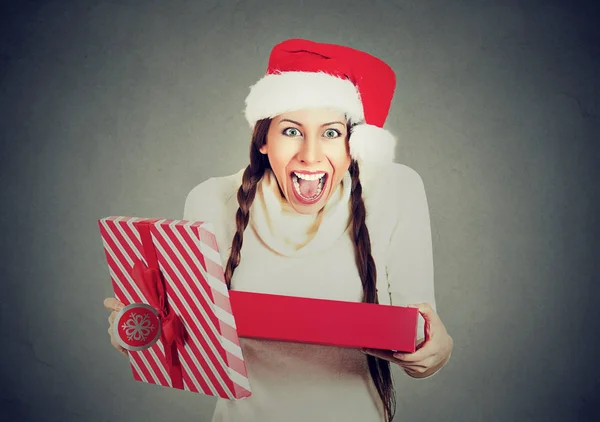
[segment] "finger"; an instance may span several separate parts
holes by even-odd
[[[426,372],[427,368],[423,366],[412,366],[408,367],[404,366],[401,365],[406,373],[409,375],[416,376],[420,375]]]
[[[111,298],[106,298],[104,301],[104,305],[108,310],[117,311],[117,312],[121,310],[124,306],[124,304],[115,298],[109,297]]]
[[[363,353],[377,357],[394,363],[399,363],[399,361],[398,360],[394,358],[394,352],[390,351],[374,349],[360,349],[364,352]]]
[[[121,347],[118,343],[116,339],[112,336],[111,337],[111,342],[112,346],[116,348],[116,349],[120,349]]]
[[[126,356],[128,356],[128,351],[118,344],[116,340],[111,335],[111,344],[120,352]]]
[[[112,312],[111,312],[108,318],[108,321],[111,326],[112,326],[116,317],[117,313],[118,312],[114,311]]]
[[[396,359],[393,352],[389,351],[373,349],[362,349],[364,353],[386,360],[390,362],[398,365],[404,369],[417,374],[421,373],[427,370],[428,366],[421,362],[408,362]]]
[[[432,344],[431,341],[427,341],[421,344],[419,349],[412,353],[405,353],[399,352],[394,354],[393,357],[403,362],[420,362],[430,357],[435,355],[435,345]]]
[[[427,368],[427,366],[422,364],[418,364],[401,362],[399,364],[403,369],[408,370],[414,372],[425,371]]]
[[[423,349],[419,349],[417,352],[411,353],[397,353],[392,356],[401,362],[406,363],[419,363],[431,356],[428,352],[428,354],[421,353]]]

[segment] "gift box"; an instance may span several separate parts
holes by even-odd
[[[237,332],[240,337],[319,344],[345,347],[366,348],[399,351],[413,353],[416,349],[416,342],[418,318],[419,313],[417,308],[305,298],[237,291],[231,290],[230,295],[231,306],[237,322]]]
[[[133,376],[138,381],[231,399],[249,397],[251,391],[239,337],[339,346],[415,352],[419,309],[394,306],[326,300],[227,290],[216,238],[210,224],[204,222],[126,217],[109,217],[98,221],[115,297],[127,306],[118,314],[113,325],[118,343],[128,350]]]
[[[125,217],[108,217],[98,221],[115,297],[127,306],[118,313],[114,323],[114,334],[121,346],[128,350],[133,378],[139,381],[229,399],[237,399],[249,396],[251,391],[226,284],[214,232],[209,224],[203,222]]]

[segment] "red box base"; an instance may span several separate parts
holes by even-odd
[[[418,309],[405,307],[305,298],[238,291],[230,290],[230,301],[239,337],[307,343],[355,348],[366,348],[399,351],[413,353],[416,349],[416,341],[418,317]]]

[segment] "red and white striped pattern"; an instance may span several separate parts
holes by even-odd
[[[177,349],[182,367],[184,390],[231,399],[247,397],[251,392],[224,276],[214,232],[209,223],[178,220],[163,220],[126,217],[109,217],[98,221],[116,298],[126,305],[133,303],[149,303],[130,276],[134,258],[141,259],[147,266],[140,237],[136,225],[141,223],[152,224],[150,229],[160,268],[165,280],[165,288],[170,307],[180,318],[188,334],[186,345]],[[149,349],[137,352],[129,351],[133,376],[137,381],[172,387],[164,361],[164,347],[160,340]]]

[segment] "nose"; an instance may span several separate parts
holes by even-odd
[[[320,139],[314,136],[307,136],[304,140],[300,149],[297,156],[298,160],[306,164],[311,164],[318,163],[322,161],[323,151]]]

